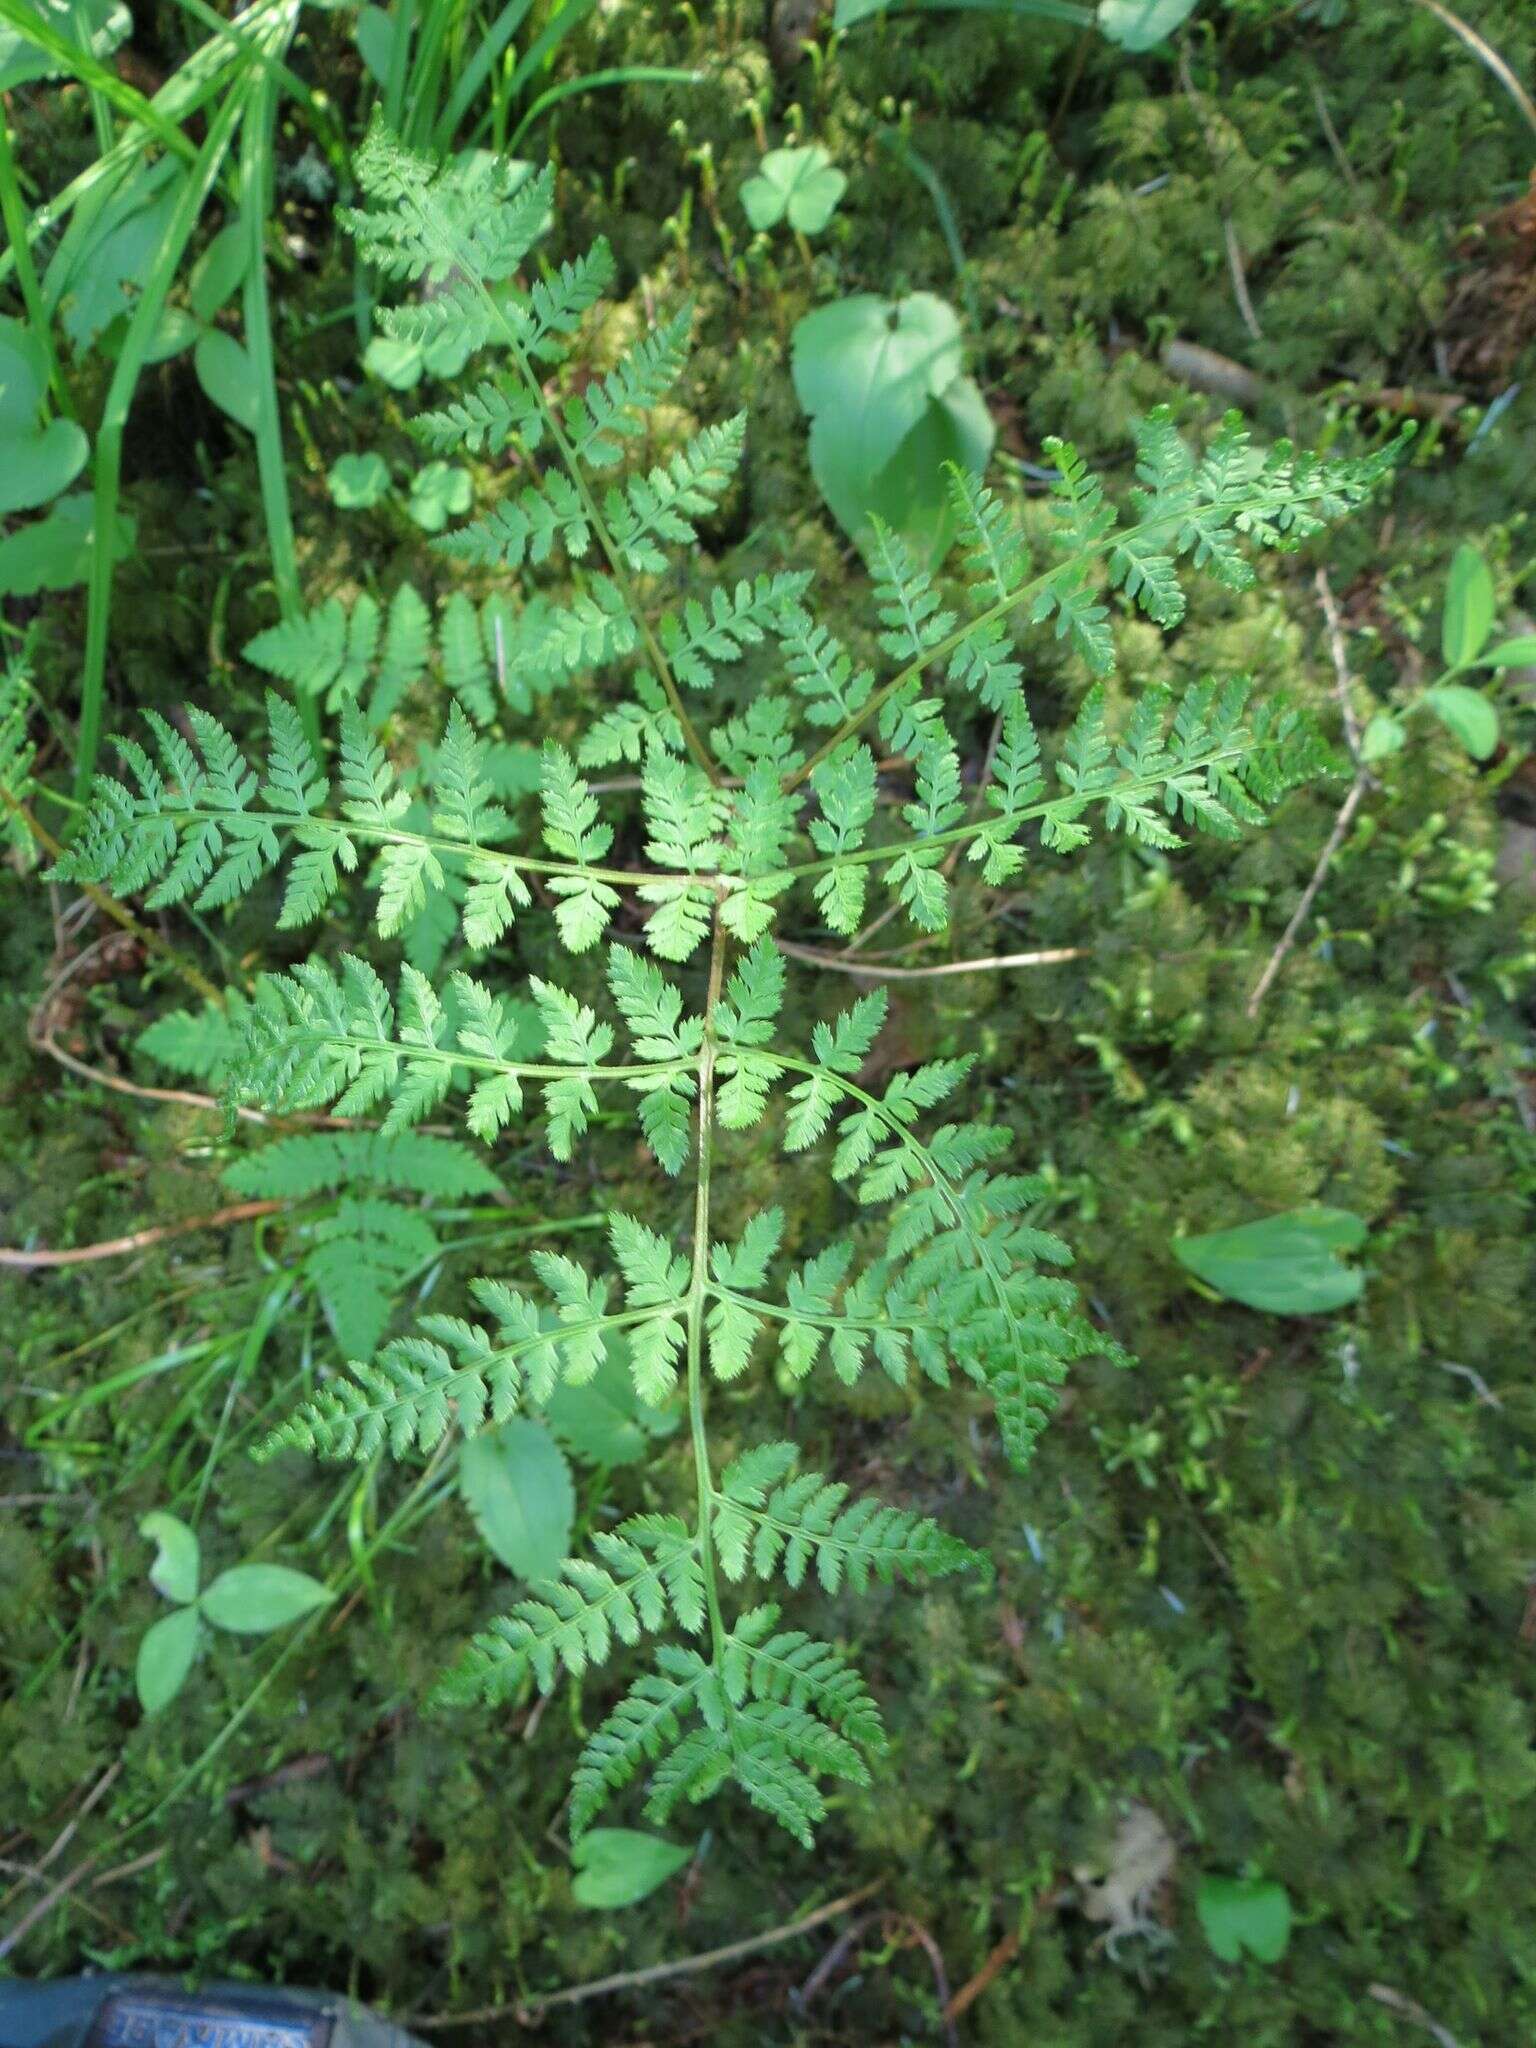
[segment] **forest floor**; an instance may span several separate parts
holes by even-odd
[[[1073,866],[1032,865],[1000,925],[960,909],[953,954],[1068,947],[1061,965],[894,984],[896,1047],[980,1055],[971,1085],[1049,1178],[1045,1213],[1135,1370],[1084,1365],[1024,1477],[951,1405],[882,1386],[806,1383],[795,1429],[839,1477],[881,1483],[994,1554],[998,1580],[805,1605],[804,1625],[857,1642],[893,1740],[873,1787],[836,1801],[813,1860],[747,1810],[705,1815],[687,1875],[620,1914],[578,1905],[557,1820],[573,1755],[601,1705],[569,1687],[529,1713],[424,1717],[419,1702],[505,1580],[445,1479],[246,1455],[335,1350],[301,1257],[317,1210],[191,1227],[235,1200],[221,1176],[243,1139],[138,1037],[189,999],[172,967],[35,873],[0,870],[0,1244],[81,1251],[144,1232],[123,1254],[1,1272],[0,1957],[24,1976],[100,1966],[202,1971],[339,1988],[425,2024],[742,1942],[856,1898],[810,1929],[707,1969],[550,2011],[541,2037],[570,2044],[970,2041],[989,2048],[1410,2043],[1499,2048],[1535,2034],[1536,1402],[1531,1210],[1536,1191],[1531,975],[1536,959],[1536,682],[1508,680],[1498,753],[1477,763],[1428,718],[1363,782],[1305,924],[1258,1002],[1253,993],[1348,798],[1348,775],[1295,794],[1269,833],[1168,858],[1114,840]],[[609,234],[630,324],[692,290],[702,339],[686,402],[706,418],[747,403],[754,437],[741,502],[713,544],[731,576],[789,564],[818,569],[834,625],[859,619],[854,559],[815,496],[787,363],[792,321],[831,290],[936,291],[964,304],[971,366],[999,428],[1000,460],[1039,467],[1054,433],[1126,481],[1131,416],[1165,402],[1194,433],[1235,402],[1263,438],[1374,443],[1417,418],[1416,450],[1381,503],[1237,592],[1204,597],[1175,639],[1124,629],[1126,686],[1243,671],[1314,706],[1333,738],[1433,679],[1451,554],[1470,544],[1492,567],[1503,631],[1529,631],[1536,606],[1536,247],[1531,134],[1510,96],[1433,12],[1404,0],[1298,7],[1224,0],[1168,51],[1134,61],[1072,31],[968,12],[860,27],[821,60],[798,57],[789,8],[617,9],[585,32],[578,63],[697,64],[705,83],[566,103],[536,135],[560,163],[556,254]],[[253,455],[176,363],[156,373],[131,422],[125,467],[138,547],[118,572],[112,721],[194,697],[249,725],[262,681],[237,652],[273,616]],[[396,503],[342,513],[324,487],[337,456],[375,447],[404,472],[403,396],[360,370],[344,244],[291,180],[276,312],[306,590],[322,595],[434,574],[424,538]],[[159,1507],[193,1520],[218,1565],[272,1546],[348,1592],[299,1636],[215,1642],[170,1714],[143,1718],[133,1695],[136,1647],[159,1610],[138,1520]],[[1361,1297],[1330,1316],[1278,1317],[1215,1298],[1173,1256],[1173,1238],[1317,1202],[1367,1226]],[[437,1249],[409,1293],[447,1301],[498,1236],[586,1230],[637,1174],[632,1134],[599,1130],[590,1152],[558,1170],[530,1145],[501,1161],[502,1187],[434,1210]],[[752,239],[735,194],[793,105],[851,182],[816,250]],[[1223,1878],[1284,1887],[1293,1928],[1279,1961],[1217,1956],[1199,1910]],[[237,980],[269,938],[249,909],[228,921],[161,920],[168,942]],[[77,593],[37,615],[39,688],[67,713],[83,620]],[[1521,78],[1536,74],[1536,16],[1524,0],[1484,0],[1475,25]],[[1051,648],[1029,686],[1045,734],[1067,723],[1083,677]],[[642,1461],[577,1475],[581,1514],[605,1483],[630,1507],[651,1499]],[[580,708],[551,698],[538,728],[561,736]]]

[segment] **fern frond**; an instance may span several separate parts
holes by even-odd
[[[476,1638],[459,1663],[443,1676],[431,1703],[462,1706],[480,1699],[494,1704],[512,1699],[530,1676],[542,1692],[551,1691],[562,1668],[575,1677],[608,1659],[616,1640],[631,1645],[662,1627],[669,1616],[686,1632],[697,1633],[704,1621],[704,1591],[697,1542],[680,1519],[657,1514],[632,1517],[610,1532],[595,1532],[591,1542],[600,1562],[567,1558],[557,1577],[538,1584],[533,1593]]]

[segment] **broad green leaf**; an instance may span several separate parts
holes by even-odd
[[[384,459],[374,451],[340,457],[332,466],[327,477],[328,488],[333,502],[342,510],[368,509],[378,504],[390,489],[390,473]]]
[[[930,557],[948,530],[947,494],[940,463],[959,456],[968,467],[979,467],[990,451],[993,432],[978,390],[962,377],[960,324],[952,308],[932,294],[918,293],[895,304],[865,293],[819,309],[798,322],[792,342],[792,373],[797,396],[812,422],[809,447],[812,471],[829,507],[850,538],[860,539],[882,504],[905,516],[886,521]]]
[[[1406,740],[1406,730],[1401,721],[1389,713],[1379,712],[1372,716],[1365,728],[1360,745],[1360,757],[1363,762],[1370,763],[1382,759],[1402,749]]]
[[[97,213],[87,209],[77,214],[62,237],[45,274],[44,295],[76,352],[85,351],[116,319],[130,312],[154,266],[166,229],[179,201],[186,172],[169,158],[162,158],[153,168],[136,170]]]
[[[1354,1302],[1363,1290],[1364,1274],[1341,1263],[1338,1253],[1359,1250],[1368,1235],[1364,1221],[1347,1211],[1310,1206],[1206,1235],[1173,1240],[1173,1251],[1183,1266],[1219,1293],[1258,1310],[1293,1315],[1324,1313]]]
[[[1448,666],[1456,668],[1472,663],[1486,643],[1494,621],[1495,592],[1491,573],[1483,556],[1472,546],[1464,544],[1457,549],[1451,565],[1442,620],[1442,654]]]
[[[194,368],[203,391],[216,406],[248,431],[255,431],[259,417],[259,400],[253,368],[247,351],[233,336],[217,328],[209,328],[200,335],[194,351]]]
[[[197,1605],[207,1620],[220,1628],[239,1633],[265,1633],[288,1624],[332,1600],[331,1591],[306,1573],[278,1565],[255,1563],[231,1567],[210,1584]]]
[[[145,364],[155,364],[169,359],[194,346],[203,330],[197,318],[184,308],[164,306],[145,355]]]
[[[822,146],[812,145],[768,151],[762,159],[757,174],[743,183],[739,195],[752,228],[762,232],[787,219],[790,228],[807,235],[820,233],[828,224],[847,186],[847,177],[833,166],[831,156]]]
[[[1288,1949],[1292,1923],[1292,1906],[1285,1887],[1273,1879],[1202,1875],[1197,1892],[1197,1912],[1210,1947],[1221,1961],[1238,1962],[1245,1953],[1268,1965],[1280,1961]]]
[[[90,53],[99,59],[108,58],[129,36],[133,25],[127,7],[114,0],[30,0],[35,11],[47,25],[77,45],[81,43],[81,27],[85,28]],[[62,64],[8,22],[0,24],[0,92],[9,92],[21,85],[68,75]]]
[[[429,534],[441,531],[450,517],[461,516],[470,509],[472,489],[469,471],[443,461],[432,461],[416,474],[411,487],[408,509],[414,522]]]
[[[1141,54],[1167,40],[1193,12],[1198,0],[1099,0],[1097,23],[1105,38],[1131,54]]]
[[[609,1333],[607,1354],[591,1380],[579,1385],[559,1381],[542,1414],[552,1432],[572,1455],[591,1464],[611,1467],[633,1463],[645,1456],[653,1437],[672,1433],[681,1418],[673,1410],[658,1410],[638,1402],[626,1344],[621,1333]]]
[[[186,1606],[164,1616],[151,1626],[140,1642],[135,1669],[136,1690],[141,1704],[147,1714],[159,1713],[179,1692],[195,1659],[200,1634],[199,1612],[195,1606]]]
[[[575,1507],[574,1491],[566,1459],[544,1424],[526,1417],[515,1417],[499,1427],[479,1433],[462,1446],[459,1467],[459,1490],[490,1550],[521,1578],[538,1581],[553,1576],[569,1551]]]
[[[692,1848],[637,1830],[600,1828],[588,1831],[572,1848],[572,1859],[576,1872],[572,1887],[577,1902],[591,1909],[609,1910],[630,1905],[647,1897],[692,1859]]]
[[[979,389],[969,377],[956,378],[941,399],[931,400],[920,420],[870,487],[868,510],[901,536],[913,553],[933,567],[946,556],[955,534],[954,500],[943,482],[950,463],[966,474],[981,474],[990,458],[996,431]]]
[[[244,223],[236,220],[218,232],[198,259],[189,276],[188,295],[192,310],[201,322],[210,322],[243,282],[249,264],[250,238]]]
[[[46,354],[41,340],[19,321],[0,318],[0,515],[41,507],[62,493],[80,472],[89,456],[88,440],[77,424],[61,418],[42,425],[39,419],[46,388]]]
[[[42,590],[65,590],[84,582],[88,571],[94,525],[94,504],[91,494],[82,492],[60,500],[45,518],[29,522],[0,540],[0,595],[31,596]],[[113,559],[122,560],[133,548],[136,525],[130,516],[120,514],[115,523]]]
[[[1487,760],[1498,745],[1499,725],[1496,709],[1475,690],[1461,684],[1445,683],[1425,691],[1425,701],[1442,723],[1474,759]]]
[[[139,1523],[140,1534],[158,1545],[157,1555],[149,1570],[150,1583],[167,1598],[185,1604],[195,1600],[200,1576],[200,1547],[194,1531],[180,1519],[164,1511],[157,1511],[144,1516]]]
[[[1522,635],[1503,641],[1479,656],[1475,665],[1482,667],[1502,668],[1536,666],[1536,635]]]
[[[28,436],[0,435],[0,516],[43,506],[59,496],[77,477],[89,457],[89,445],[83,430],[73,421],[58,417]]]

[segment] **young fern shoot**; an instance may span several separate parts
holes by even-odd
[[[1181,617],[1186,569],[1237,587],[1250,580],[1247,550],[1291,547],[1360,503],[1379,485],[1393,453],[1325,462],[1281,446],[1260,454],[1230,418],[1198,459],[1156,413],[1140,429],[1129,518],[1071,448],[1057,443],[1049,553],[1033,554],[1004,507],[977,477],[952,477],[966,540],[962,595],[951,610],[898,540],[877,529],[871,547],[884,670],[859,669],[810,607],[809,578],[795,572],[717,587],[677,602],[669,578],[721,499],[743,445],[743,421],[705,428],[653,467],[627,460],[688,360],[685,308],[577,395],[550,396],[614,270],[604,243],[528,283],[525,266],[549,215],[554,177],[438,168],[375,129],[357,162],[365,209],[345,216],[364,257],[415,296],[380,318],[387,333],[420,343],[449,336],[480,357],[469,388],[415,424],[432,454],[516,448],[526,480],[441,545],[453,557],[504,576],[559,566],[559,582],[515,613],[518,688],[537,691],[576,677],[621,679],[574,754],[548,743],[541,754],[542,834],[530,847],[494,795],[480,724],[484,663],[476,670],[461,597],[456,670],[480,676],[450,707],[421,795],[401,781],[356,694],[341,688],[338,756],[329,772],[308,746],[295,711],[270,699],[270,747],[258,765],[204,711],[189,712],[194,744],[152,720],[155,752],[121,742],[129,780],[99,778],[88,819],[58,874],[216,909],[286,870],[279,925],[309,925],[355,876],[376,894],[376,930],[390,939],[436,899],[456,914],[465,950],[480,957],[439,982],[406,964],[392,989],[367,958],[318,953],[266,976],[243,1010],[239,1092],[269,1109],[326,1109],[381,1120],[386,1133],[451,1113],[491,1146],[536,1106],[558,1159],[572,1156],[600,1105],[630,1103],[660,1175],[680,1183],[676,1228],[616,1212],[609,1220],[610,1265],[590,1268],[561,1252],[532,1254],[533,1287],[494,1275],[473,1283],[477,1317],[422,1317],[416,1331],[352,1366],[279,1430],[267,1450],[401,1459],[539,1406],[561,1381],[579,1385],[622,1335],[640,1398],[687,1404],[694,1501],[688,1514],[642,1514],[595,1534],[472,1643],[438,1695],[444,1702],[509,1701],[645,1642],[649,1661],[585,1746],[570,1807],[573,1832],[642,1773],[647,1814],[701,1800],[727,1783],[807,1843],[825,1808],[822,1781],[865,1782],[882,1723],[862,1679],[839,1651],[786,1624],[778,1602],[743,1590],[781,1583],[833,1591],[983,1567],[982,1558],[922,1516],[871,1500],[799,1467],[796,1446],[776,1441],[717,1464],[707,1392],[771,1350],[795,1380],[827,1368],[849,1382],[870,1366],[945,1386],[956,1371],[990,1396],[1008,1457],[1022,1465],[1071,1361],[1115,1350],[1083,1316],[1063,1271],[1068,1251],[1027,1219],[1040,1184],[1010,1169],[1007,1131],[949,1108],[966,1078],[965,1059],[937,1059],[877,1082],[863,1078],[886,1009],[867,994],[795,1043],[782,1028],[787,963],[771,935],[780,919],[854,932],[880,896],[926,933],[947,927],[955,855],[996,886],[1018,875],[1036,847],[1067,853],[1100,831],[1178,845],[1180,828],[1233,836],[1328,761],[1309,723],[1241,681],[1144,694],[1119,734],[1088,695],[1057,760],[1043,760],[1022,688],[1018,629],[1049,625],[1099,675],[1111,664],[1108,598],[1115,592],[1164,627]],[[755,1213],[738,1236],[721,1197],[721,1144],[756,1129],[787,1154],[821,1146],[862,1221],[792,1264],[782,1254],[784,1218]],[[496,967],[522,917],[551,912],[561,945],[573,955],[605,947],[601,1001],[534,977],[513,994]],[[335,605],[264,637],[259,658],[319,688],[342,675],[350,627]],[[720,673],[764,648],[777,678],[740,716],[712,721]],[[974,803],[962,793],[959,740],[980,716],[1000,718],[999,740]],[[582,772],[619,759],[638,765],[639,803],[603,806]]]

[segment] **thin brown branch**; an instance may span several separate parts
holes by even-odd
[[[274,1213],[290,1205],[280,1200],[260,1200],[232,1205],[206,1216],[148,1228],[117,1239],[69,1250],[23,1250],[0,1247],[0,1267],[24,1270],[64,1267],[128,1254],[174,1237]]]
[[[779,939],[778,949],[791,957],[814,966],[836,970],[861,978],[875,980],[918,980],[978,972],[1057,965],[1087,956],[1089,949],[1081,947],[1054,948],[940,963],[925,967],[903,967],[861,960]]]
[[[224,994],[170,944],[138,919],[108,892],[91,883],[80,883],[83,893],[106,915],[136,938],[148,949],[166,960],[189,986],[206,999],[222,1007]],[[0,785],[0,799],[29,832],[40,847],[57,861],[65,851],[60,843],[24,804]]]
[[[522,2026],[536,2025],[546,2012],[601,1996],[642,1987],[715,1968],[795,1938],[853,1909],[881,1888],[883,1878],[821,1906],[800,1919],[734,1943],[681,1960],[634,1971],[623,1972],[527,2000],[448,2015],[408,2014],[399,2023],[412,2028],[442,2029],[481,2024],[511,2015]]]
[[[1356,811],[1372,781],[1362,770],[1357,775],[1347,795],[1301,899],[1248,1001],[1245,1012],[1250,1019],[1254,1018],[1308,918],[1329,868],[1347,833]]]
[[[1460,2048],[1460,2044],[1450,2030],[1437,2021],[1418,2003],[1392,1987],[1377,1982],[1367,1986],[1368,1995],[1385,2007],[1420,2026],[1430,2033],[1440,2048]]]

